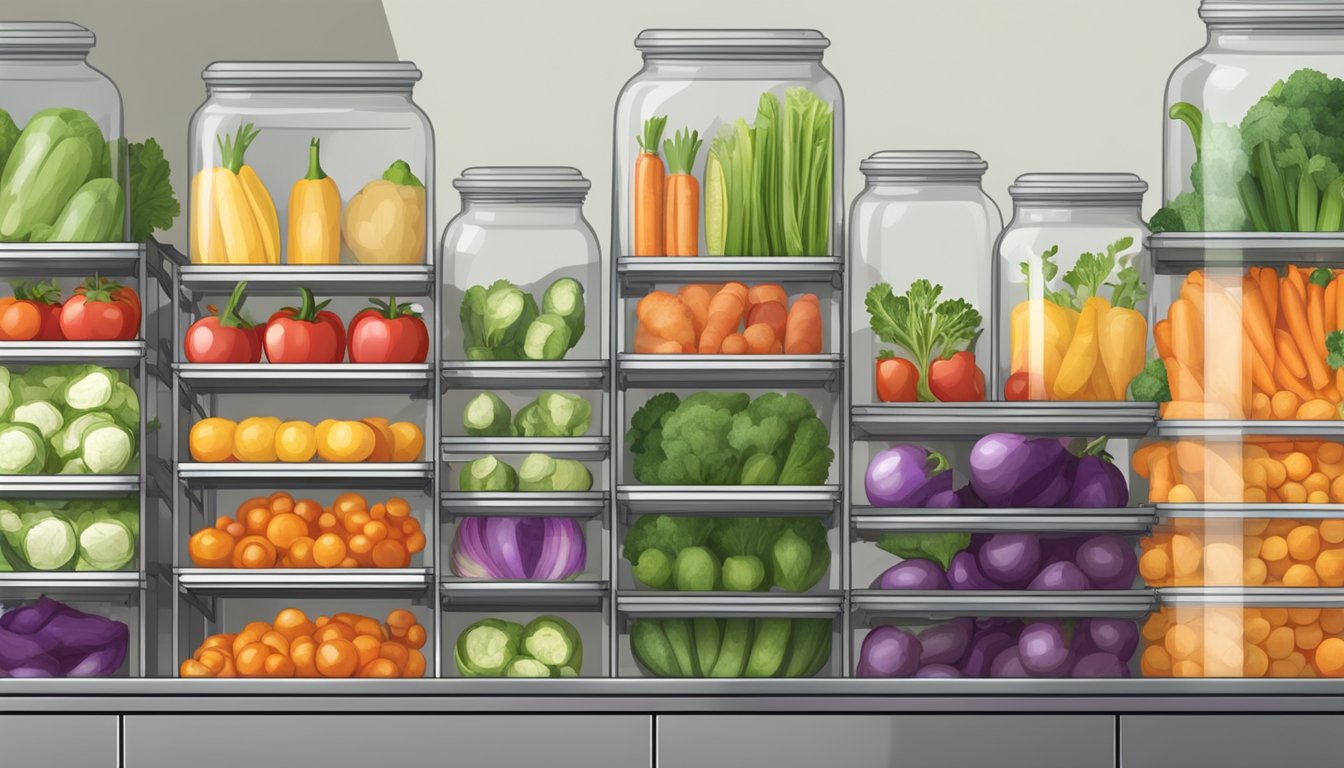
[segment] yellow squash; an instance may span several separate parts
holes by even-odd
[[[1103,316],[1098,328],[1100,358],[1114,396],[1108,399],[1124,400],[1130,382],[1140,373],[1145,363],[1147,332],[1146,320],[1143,315],[1132,309],[1112,306]]]
[[[335,182],[322,171],[319,158],[320,142],[316,137],[310,141],[308,170],[305,177],[295,182],[291,191],[288,210],[288,241],[286,261],[292,264],[339,264],[341,235],[340,228],[340,192]]]
[[[279,224],[274,204],[264,185],[251,167],[244,164],[245,151],[259,133],[251,124],[243,125],[233,137],[216,137],[221,153],[221,166],[201,169],[192,181],[190,253],[193,264],[279,264]]]
[[[1058,399],[1074,399],[1090,379],[1099,361],[1098,328],[1104,316],[1110,309],[1110,303],[1104,298],[1092,297],[1085,302],[1062,362],[1060,370],[1053,384],[1053,396]]]

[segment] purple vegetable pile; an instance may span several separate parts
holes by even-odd
[[[0,677],[98,677],[116,674],[125,659],[129,645],[129,630],[126,624],[111,619],[82,612],[60,602],[44,597],[34,603],[0,613]]]
[[[972,535],[948,533],[944,534],[883,534],[877,546],[904,559],[881,574],[871,586],[875,589],[906,590],[1020,590],[1123,590],[1133,587],[1138,569],[1134,546],[1123,537],[1115,534],[1081,535],[1010,533]]]
[[[1137,649],[1139,634],[1136,622],[1110,619],[1044,620],[1027,622],[1019,619],[963,617],[932,626],[915,633],[896,626],[883,625],[873,628],[863,641],[856,670],[856,677],[910,678],[1129,678],[1129,663]]]
[[[451,547],[450,567],[454,575],[464,578],[483,579],[557,581],[571,579],[583,571],[586,563],[586,545],[582,525],[573,519],[542,517],[467,517],[458,524]]]
[[[917,445],[897,445],[879,452],[870,462],[864,479],[868,502],[877,507],[920,508],[1109,508],[1127,506],[1129,497],[1125,476],[1104,451],[1106,437],[1091,441],[1033,438],[1011,433],[992,433],[980,439],[972,449],[969,461],[969,484],[955,490],[953,474],[945,456]]]

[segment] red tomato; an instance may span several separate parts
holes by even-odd
[[[63,306],[60,300],[61,290],[54,279],[48,282],[40,281],[14,283],[15,303],[31,305],[36,311],[39,319],[39,325],[35,336],[30,337],[37,340],[64,340],[60,327],[60,314]]]
[[[976,365],[973,353],[966,351],[960,351],[948,358],[944,358],[933,361],[929,367],[928,376],[929,389],[937,400],[944,402],[960,402],[983,401],[985,394],[984,374]]]
[[[211,315],[196,321],[187,330],[184,340],[184,352],[188,361],[195,363],[259,363],[261,356],[260,341],[252,325],[240,317],[239,312],[245,298],[246,282],[238,282],[222,314],[217,314],[215,306],[210,306]]]
[[[349,328],[349,358],[353,363],[411,363],[424,362],[427,358],[429,343],[428,331],[419,313],[414,311],[410,304],[398,304],[393,296],[388,302],[370,298],[373,307],[362,311],[352,318]]]
[[[1009,401],[1023,401],[1031,399],[1033,384],[1030,374],[1026,371],[1020,371],[1007,378],[1004,387],[1004,398]]]
[[[330,301],[317,303],[311,291],[305,287],[299,287],[303,303],[298,309],[286,308],[274,313],[266,325],[263,344],[267,359],[273,363],[294,363],[307,364],[340,363],[345,357],[345,331],[340,319],[333,313],[323,309]]]
[[[112,301],[121,304],[127,309],[126,322],[118,336],[112,340],[132,340],[138,337],[141,323],[142,307],[139,297],[135,290],[112,281],[106,277],[95,276],[86,279],[83,284],[75,289],[76,298],[92,293],[101,298],[104,293],[108,295]],[[67,338],[75,338],[66,333]]]
[[[915,402],[917,398],[917,387],[920,373],[914,363],[904,358],[892,357],[879,357],[876,361],[876,391],[879,402]]]

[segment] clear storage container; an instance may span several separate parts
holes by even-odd
[[[194,264],[269,264],[326,265],[341,263],[380,265],[428,264],[434,228],[433,133],[427,117],[412,100],[411,91],[421,72],[410,62],[214,62],[203,71],[208,98],[192,117],[190,129],[190,257]]]
[[[696,607],[680,611],[671,606],[657,606],[652,596],[647,604],[619,617],[618,677],[627,678],[833,678],[843,676],[840,660],[840,617],[831,615],[836,607],[828,598],[789,601],[758,598],[749,606],[739,597],[702,597]]]
[[[1009,190],[1014,202],[1013,217],[997,241],[995,262],[996,322],[991,325],[997,372],[994,396],[1008,400],[1060,400],[1125,401],[1129,383],[1144,367],[1148,342],[1148,297],[1153,269],[1143,241],[1148,232],[1141,218],[1142,197],[1148,185],[1132,173],[1031,173],[1018,177]]]
[[[815,30],[653,30],[641,31],[634,44],[644,57],[644,66],[621,90],[614,119],[613,256],[836,256],[840,254],[843,189],[843,98],[838,84],[820,61],[829,41]]]
[[[447,678],[601,678],[610,676],[610,630],[605,611],[606,598],[592,590],[565,590],[582,583],[542,585],[557,588],[550,590],[515,584],[485,584],[481,590],[466,590],[462,584],[449,586],[445,591],[441,656],[443,665],[440,676]]]
[[[557,166],[468,168],[453,183],[462,197],[462,211],[446,226],[441,247],[445,264],[443,354],[445,360],[498,361],[601,360],[604,356],[604,313],[601,301],[601,254],[597,238],[583,215],[582,206],[591,184],[577,169]]]
[[[122,104],[119,90],[107,76],[90,65],[86,57],[95,44],[94,32],[71,22],[7,22],[0,23],[0,170],[0,242],[124,241],[129,221]]]
[[[1198,10],[1208,29],[1205,45],[1177,66],[1168,80],[1164,110],[1164,208],[1152,217],[1153,231],[1337,231],[1341,229],[1340,166],[1344,164],[1344,147],[1339,146],[1334,104],[1344,86],[1344,4],[1336,0],[1276,2],[1272,0],[1202,0]]]
[[[867,185],[851,206],[848,262],[853,270],[851,361],[861,361],[855,368],[851,398],[856,403],[945,400],[944,401],[984,400],[984,369],[988,367],[990,338],[981,332],[992,322],[991,262],[994,242],[1003,226],[1000,211],[980,186],[987,164],[973,151],[878,151],[859,164]],[[931,309],[940,303],[962,300],[970,306],[956,312],[958,333],[935,349],[908,350],[906,344],[924,345],[905,330],[874,316],[864,300],[876,284],[889,283],[893,297],[908,296],[914,282],[925,279],[942,292],[936,298],[921,290],[917,295],[920,307]],[[940,375],[932,378],[925,367],[962,349],[972,353],[976,363],[952,378],[949,363],[939,363]],[[917,385],[902,362],[880,362],[878,355],[889,351],[915,364],[920,374]],[[916,320],[932,315],[917,309]],[[949,311],[961,305],[948,304]]]

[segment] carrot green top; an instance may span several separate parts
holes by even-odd
[[[656,116],[647,119],[644,123],[642,137],[636,137],[643,153],[657,155],[668,116]]]
[[[669,174],[690,174],[702,144],[697,131],[677,131],[674,138],[663,142],[663,149],[667,164],[667,170]]]

